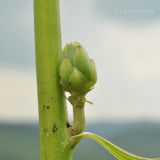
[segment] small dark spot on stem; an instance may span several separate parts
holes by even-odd
[[[47,108],[48,109],[51,107],[48,105]]]
[[[55,125],[57,124],[53,124],[52,131],[54,133],[58,130],[57,126]]]
[[[66,124],[67,128],[70,128],[71,126],[68,121]]]

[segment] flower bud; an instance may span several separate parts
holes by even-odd
[[[64,47],[63,52],[60,58],[60,65],[59,70],[60,80],[61,84],[65,91],[69,92],[72,94],[83,95],[87,94],[97,81],[97,76],[96,67],[94,61],[90,59],[85,49],[77,42],[73,42],[73,43],[68,44]]]
[[[61,77],[60,82],[67,92],[68,91],[70,90],[70,86],[68,86],[69,79],[71,74],[73,71],[73,67],[68,58],[64,58],[61,64],[59,69],[59,73],[60,77]]]

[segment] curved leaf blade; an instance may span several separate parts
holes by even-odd
[[[97,142],[98,143],[109,152],[116,158],[119,160],[160,160],[160,158],[147,158],[138,156],[130,153],[120,148],[109,141],[100,136],[94,134],[89,132],[84,132],[75,136],[71,137],[73,141],[74,140],[80,140],[84,138],[89,138]]]

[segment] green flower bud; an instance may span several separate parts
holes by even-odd
[[[60,78],[60,82],[67,92],[68,91],[70,90],[70,88],[68,85],[68,82],[71,74],[73,70],[73,67],[68,58],[64,58],[60,66],[59,71]]]
[[[85,76],[87,76],[89,80],[91,77],[91,73],[92,65],[91,65],[89,57],[87,53],[84,48],[80,47],[79,46],[76,50],[76,53],[74,57],[74,64],[78,70],[79,69]]]
[[[91,59],[90,61],[91,61],[92,68],[91,73],[91,77],[93,85],[96,83],[97,79],[97,74],[95,62]]]
[[[96,67],[94,61],[90,59],[85,49],[77,42],[72,42],[74,43],[67,44],[64,48],[62,54],[60,58],[60,65],[59,70],[60,80],[61,84],[65,91],[67,91],[71,93],[72,94],[83,95],[87,94],[97,81],[97,76]]]
[[[74,69],[71,75],[70,74],[69,84],[71,87],[72,89],[73,87],[74,92],[80,92],[84,86],[84,83],[87,83],[88,81],[85,77],[80,71],[75,68]]]

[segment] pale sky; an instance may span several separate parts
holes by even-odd
[[[93,106],[86,104],[86,113],[88,121],[104,121],[113,120],[117,121],[124,120],[156,120],[160,121],[160,74],[160,20],[156,8],[148,8],[148,10],[154,10],[153,16],[149,15],[146,19],[148,12],[135,14],[133,19],[133,12],[128,12],[124,14],[123,10],[118,14],[123,14],[120,19],[118,15],[111,16],[107,11],[104,15],[104,6],[100,13],[97,3],[99,1],[87,0],[87,1],[61,0],[61,6],[62,42],[64,44],[76,40],[80,41],[86,48],[90,56],[96,61],[98,73],[98,81],[93,91],[86,97],[95,104]],[[33,16],[32,1],[15,0],[15,1],[0,2],[0,9],[3,8],[0,12],[0,17],[3,21],[0,31],[1,36],[0,41],[0,86],[1,90],[0,95],[0,121],[37,121],[38,117],[37,99],[36,92],[36,82],[34,61]],[[72,107],[68,107],[70,113]],[[141,16],[141,20],[137,17]],[[111,11],[114,11],[114,6]],[[150,5],[153,7],[156,5]]]

